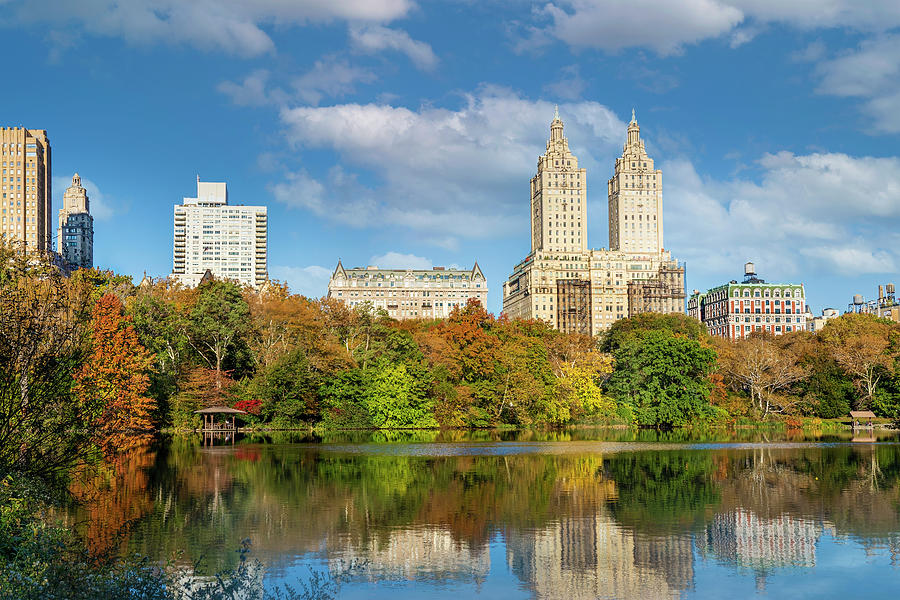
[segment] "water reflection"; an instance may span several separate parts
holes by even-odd
[[[531,433],[506,442],[493,440],[509,433],[485,433],[467,439],[457,432],[416,432],[379,437],[352,434],[296,444],[290,439],[247,438],[211,447],[201,438],[173,438],[118,468],[130,483],[117,487],[127,493],[102,496],[71,513],[72,521],[84,522],[87,535],[109,545],[97,521],[118,524],[137,518],[120,549],[167,560],[183,549],[180,559],[187,566],[203,556],[211,571],[234,564],[238,539],[250,537],[271,578],[288,577],[312,562],[333,567],[359,560],[368,563],[354,581],[361,586],[388,580],[431,589],[467,589],[469,595],[492,583],[539,598],[639,598],[713,596],[720,591],[709,578],[734,577],[748,581],[750,593],[774,581],[780,585],[811,577],[838,585],[839,571],[819,568],[819,554],[855,561],[857,574],[896,590],[900,551],[900,445],[889,442],[852,444],[835,436],[826,444],[763,445],[749,434],[738,446],[723,445],[714,437],[678,444],[664,437],[615,431],[600,445],[577,433],[552,434],[568,441],[543,441],[544,434]],[[366,596],[388,595],[383,587],[363,588]]]

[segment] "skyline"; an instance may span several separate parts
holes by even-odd
[[[634,107],[649,151],[663,172],[666,249],[687,263],[687,288],[704,290],[740,277],[743,262],[753,260],[765,280],[804,284],[811,310],[844,309],[856,292],[871,298],[878,284],[896,281],[900,176],[897,137],[900,127],[900,9],[891,2],[870,2],[864,9],[834,0],[813,14],[797,5],[691,0],[677,16],[648,1],[434,5],[397,0],[297,4],[261,1],[250,8],[228,1],[185,7],[163,0],[143,0],[103,13],[103,3],[0,3],[3,48],[36,47],[8,66],[7,75],[25,90],[46,88],[49,94],[10,93],[1,100],[3,125],[46,129],[53,149],[53,212],[76,170],[84,179],[95,218],[95,265],[134,276],[167,276],[172,270],[171,208],[190,195],[197,173],[206,181],[226,181],[234,203],[269,207],[269,276],[288,281],[294,291],[322,297],[339,257],[345,266],[420,267],[480,264],[489,281],[488,309],[499,313],[504,279],[528,252],[529,182],[557,103],[573,151],[587,169],[588,247],[607,246],[606,189]]]

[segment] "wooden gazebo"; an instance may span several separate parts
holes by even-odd
[[[244,411],[224,406],[214,406],[194,411],[195,413],[203,416],[203,424],[202,431],[236,431],[236,419],[237,415],[248,414]],[[215,415],[226,415],[224,422],[216,422]]]
[[[877,416],[871,411],[850,411],[851,424],[852,428],[861,427],[873,428],[872,422]],[[861,425],[861,422],[866,423]]]

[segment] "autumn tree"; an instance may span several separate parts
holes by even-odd
[[[71,399],[71,376],[86,354],[91,303],[89,286],[63,277],[47,257],[28,255],[0,240],[0,480],[12,472],[43,479],[52,479],[63,475],[90,450],[91,438],[88,427],[92,414]]]
[[[82,405],[93,407],[96,412],[95,425],[98,439],[105,452],[110,453],[130,446],[133,439],[130,435],[136,433],[145,433],[153,429],[150,415],[155,403],[146,394],[149,384],[147,371],[152,363],[152,358],[139,342],[130,318],[123,315],[122,302],[114,294],[106,294],[97,301],[93,312],[91,338],[91,351],[85,363],[75,375],[75,391]]]
[[[809,351],[807,334],[801,332],[797,334],[785,334],[777,337],[763,332],[755,332],[747,338],[732,342],[723,342],[719,347],[719,360],[721,369],[736,388],[746,390],[750,396],[751,404],[764,418],[771,412],[783,412],[790,409],[797,398],[792,395],[782,395],[792,385],[804,379],[810,371],[803,361]]]
[[[865,314],[846,314],[828,322],[819,335],[832,357],[847,375],[852,378],[858,393],[855,409],[865,409],[871,406],[880,382],[893,369],[895,359],[898,355],[896,330],[889,321]]]

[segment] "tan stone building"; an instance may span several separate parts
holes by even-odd
[[[546,152],[538,161],[538,171],[531,183],[532,250],[530,254],[516,266],[504,286],[503,311],[511,318],[540,319],[563,331],[597,334],[619,319],[644,312],[681,313],[684,309],[684,269],[663,247],[661,174],[645,151],[638,124],[633,113],[622,155],[616,160],[614,177],[608,181],[610,249],[587,250],[587,185],[585,169],[580,168],[563,134],[563,124],[557,113],[551,124],[551,133]]]
[[[470,298],[478,299],[482,305],[486,305],[488,288],[486,279],[476,261],[471,270],[447,269],[443,267],[435,267],[431,270],[397,269],[381,269],[376,266],[361,268],[345,269],[340,260],[328,284],[328,297],[339,299],[350,307],[364,306],[367,302],[376,310],[385,310],[389,316],[398,319],[423,319],[446,318],[455,307],[464,307]]]
[[[86,189],[82,186],[80,176],[76,172],[72,180],[72,185],[66,189],[63,199],[63,207],[59,210],[57,236],[57,250],[63,260],[72,267],[90,269],[93,265],[93,219],[89,211],[89,199]]]
[[[47,251],[53,250],[52,236],[51,149],[46,130],[32,130],[19,127],[0,127],[0,233],[6,240],[22,244],[28,249]]]

